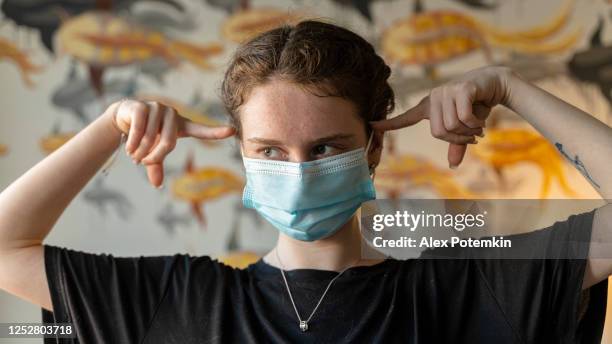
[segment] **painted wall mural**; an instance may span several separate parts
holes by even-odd
[[[564,52],[573,47],[578,40],[581,30],[577,29],[555,40],[551,38],[565,27],[571,14],[573,6],[573,1],[568,1],[556,17],[536,27],[511,31],[502,29],[478,20],[472,15],[453,10],[434,10],[426,11],[419,5],[419,10],[403,19],[396,21],[382,34],[382,50],[389,62],[404,65],[414,65],[432,67],[476,51],[482,51],[483,55],[488,63],[495,63],[492,54],[492,49],[500,49],[527,55],[552,55]],[[433,73],[430,77],[435,78]],[[432,72],[432,68],[427,71]]]
[[[100,114],[113,101],[125,97],[159,101],[177,109],[181,115],[201,124],[218,125],[226,122],[225,111],[210,86],[218,86],[225,66],[237,44],[265,30],[309,17],[329,20],[350,27],[368,39],[393,68],[391,82],[397,95],[398,111],[415,103],[431,88],[467,70],[487,64],[508,64],[527,78],[604,121],[611,124],[612,74],[612,6],[608,1],[578,0],[529,2],[524,0],[499,1],[489,0],[384,0],[195,1],[179,0],[5,0],[1,2],[0,67],[9,74],[3,75],[3,85],[29,92],[27,102],[37,104],[43,117],[46,107],[54,111],[46,117],[44,129],[20,132],[41,154],[32,158],[36,161],[53,152]],[[424,125],[387,136],[385,157],[375,176],[379,197],[508,198],[591,198],[597,195],[552,146],[515,114],[506,109],[495,108],[484,138],[470,150],[464,163],[458,170],[447,169],[440,145],[430,138]],[[76,201],[100,216],[136,224],[145,216],[156,224],[150,231],[162,231],[169,239],[185,231],[224,231],[226,239],[220,254],[229,254],[228,259],[240,266],[265,251],[240,237],[243,230],[254,230],[268,238],[277,234],[254,213],[241,207],[240,198],[244,180],[237,143],[192,141],[186,142],[165,165],[166,186],[154,194],[160,202],[142,204],[133,183],[97,176]],[[0,135],[0,164],[9,164],[24,158],[25,148]],[[2,126],[28,127],[29,117],[18,107],[2,114]],[[209,220],[217,216],[225,218],[226,228],[211,228]],[[201,253],[202,248],[187,240],[183,248]],[[225,200],[222,210],[209,211],[209,206]],[[138,171],[138,183],[146,185],[145,171]],[[11,175],[2,180],[4,186],[18,175]],[[187,87],[181,80],[196,80]],[[118,165],[130,164],[120,159]]]
[[[0,129],[0,189],[5,187],[34,164],[60,147],[91,122],[112,102],[125,97],[158,101],[176,108],[183,117],[209,126],[226,123],[225,111],[217,96],[227,61],[239,43],[266,29],[307,18],[324,19],[351,28],[369,40],[393,69],[390,81],[396,94],[397,114],[418,102],[431,88],[473,68],[489,64],[507,64],[538,85],[612,126],[612,1],[604,0],[259,0],[0,0],[0,70],[2,81]],[[272,247],[277,232],[253,211],[242,207],[241,196],[244,180],[240,152],[234,139],[213,142],[188,139],[181,141],[164,165],[165,182],[161,190],[150,187],[144,170],[119,154],[108,175],[97,175],[70,206],[51,235],[50,241],[88,251],[126,255],[182,252],[212,255],[236,267],[244,267]],[[470,149],[461,167],[451,171],[446,163],[446,144],[431,137],[426,123],[386,135],[384,158],[375,175],[378,198],[541,198],[598,198],[596,192],[557,150],[516,114],[500,106],[493,109],[484,137]]]

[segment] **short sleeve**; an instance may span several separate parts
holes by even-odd
[[[176,256],[118,257],[108,254],[93,254],[44,244],[44,254],[46,274],[53,307],[53,312],[42,309],[44,323],[72,323],[78,339],[63,339],[51,338],[45,339],[45,343],[136,343],[141,340],[151,322],[167,288],[176,260]]]
[[[503,248],[497,252],[495,259],[478,259],[477,261],[482,277],[510,323],[525,343],[551,342],[566,343],[600,343],[604,324],[607,293],[607,279],[583,292],[582,287],[588,256],[594,211],[570,216],[567,220],[555,222],[552,226],[529,233],[518,235],[513,243],[521,244],[534,250],[546,250],[535,255],[544,258],[532,259],[503,259]]]

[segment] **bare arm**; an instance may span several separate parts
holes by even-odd
[[[38,163],[4,190],[0,195],[0,287],[7,291],[50,310],[51,305],[44,268],[42,242],[70,202],[95,174],[118,146],[121,134],[106,113],[56,151]]]
[[[607,203],[612,202],[612,128],[603,123],[592,116],[539,88],[534,85],[523,80],[513,72],[506,72],[507,94],[503,104],[518,113],[533,126],[555,146],[559,152],[581,172]]]
[[[594,218],[589,259],[582,288],[587,288],[612,275],[612,258],[612,243],[612,129],[592,116],[537,87],[523,80],[513,72],[506,72],[503,79],[507,84],[507,97],[502,103],[518,113],[532,125],[554,145],[562,156],[572,163],[575,168],[584,176],[607,203],[604,207],[597,209]]]
[[[122,131],[128,134],[126,149],[133,159],[146,165],[149,179],[153,185],[160,185],[163,178],[162,160],[175,147],[177,136],[195,136],[201,138],[221,138],[233,135],[233,130],[227,127],[209,128],[186,121],[177,115],[174,110],[155,103],[148,104],[135,101],[125,101],[112,104],[101,116],[55,152],[42,160],[0,193],[0,288],[8,292],[47,309],[52,310],[44,265],[43,241],[70,202],[96,173],[118,147]]]
[[[483,67],[469,72],[457,79],[434,89],[418,105],[391,119],[371,123],[374,129],[381,132],[397,129],[413,125],[423,119],[429,119],[433,136],[449,142],[448,159],[450,167],[460,164],[464,156],[468,145],[475,142],[474,136],[481,132],[491,107],[501,104],[515,111],[531,124],[555,146],[559,152],[575,166],[595,188],[606,202],[605,206],[596,210],[592,231],[591,247],[583,287],[586,288],[612,275],[612,241],[612,136],[612,128],[586,113],[526,81],[507,68],[499,67]]]

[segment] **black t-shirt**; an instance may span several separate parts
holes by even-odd
[[[43,322],[72,322],[79,339],[45,339],[45,343],[268,343],[396,343],[598,343],[601,339],[605,314],[607,280],[581,293],[586,259],[439,259],[387,260],[376,265],[350,268],[333,284],[311,321],[307,333],[301,331],[279,270],[261,260],[245,269],[234,269],[206,256],[178,254],[172,256],[120,257],[104,254],[94,254],[45,245],[45,264],[54,312],[43,311]],[[338,272],[312,269],[296,269],[286,273],[296,303],[302,317],[309,315],[329,282]],[[590,242],[593,216],[592,212],[573,216],[546,229],[534,232],[533,236],[537,241],[537,232],[551,231],[566,242]]]

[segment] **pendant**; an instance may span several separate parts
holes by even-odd
[[[308,325],[306,321],[300,321],[300,322],[299,326],[301,331],[304,332],[308,330]]]

